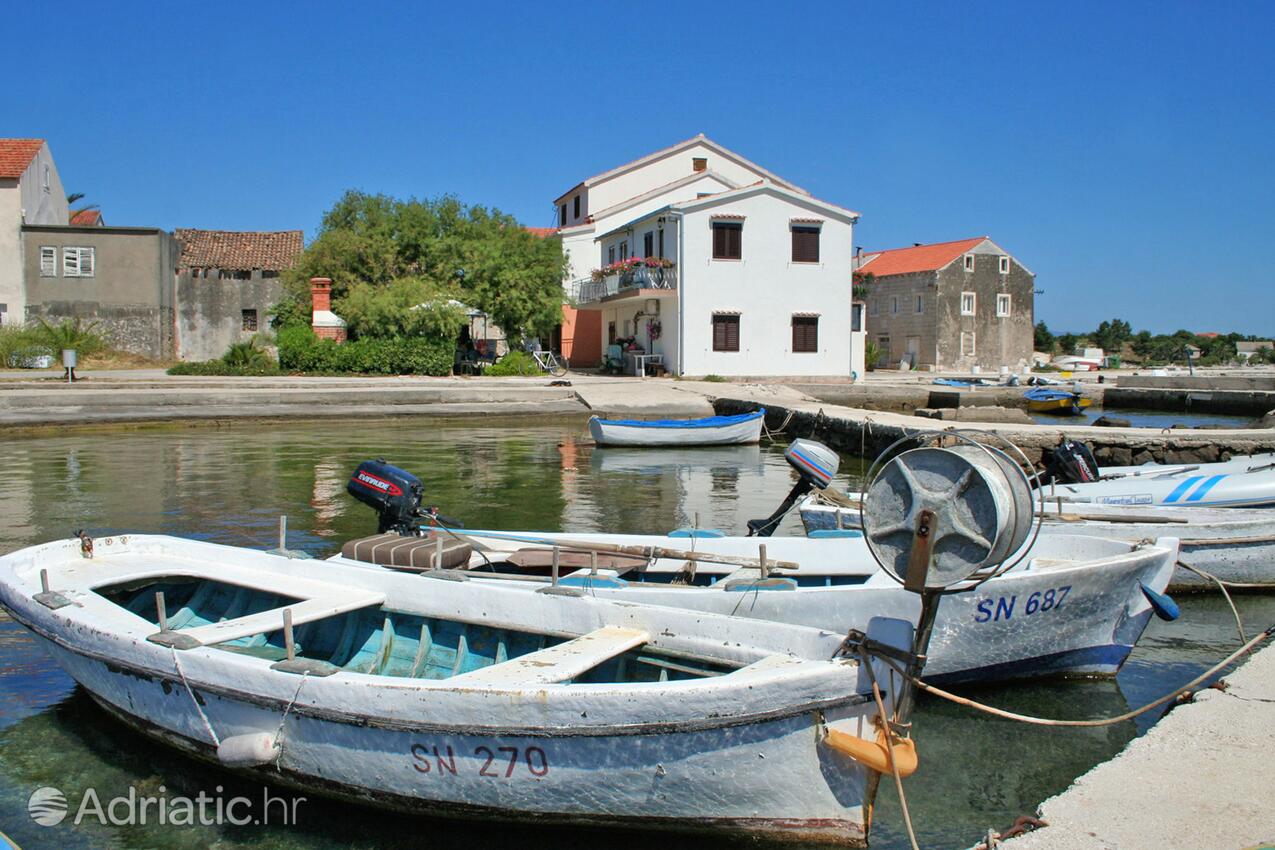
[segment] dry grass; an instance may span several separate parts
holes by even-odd
[[[155,360],[142,355],[129,352],[112,350],[104,352],[82,360],[78,368],[83,369],[116,370],[141,369],[165,369],[173,364],[170,360]]]

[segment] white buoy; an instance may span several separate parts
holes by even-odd
[[[229,767],[253,767],[268,764],[276,760],[280,751],[278,739],[274,733],[259,732],[233,736],[222,739],[217,748],[217,756],[222,765]]]

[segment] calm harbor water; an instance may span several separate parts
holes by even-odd
[[[265,424],[88,432],[0,441],[0,552],[86,530],[95,535],[122,531],[170,533],[237,545],[273,547],[279,514],[289,515],[289,546],[323,556],[336,552],[344,539],[375,532],[374,514],[344,494],[345,480],[358,461],[379,456],[418,474],[426,484],[426,501],[471,527],[581,531],[659,532],[693,523],[739,532],[747,519],[769,515],[792,484],[781,446],[667,452],[592,449],[581,420],[472,423],[421,419],[375,423]],[[0,830],[30,848],[440,848],[485,845],[552,848],[606,843],[614,848],[650,847],[651,836],[624,832],[540,830],[403,818],[268,788],[181,757],[121,727],[102,713],[14,624],[0,615]],[[906,783],[914,822],[925,847],[969,847],[988,826],[1003,828],[1147,728],[1151,718],[1095,730],[1043,730],[988,718],[946,703],[923,699],[914,718],[923,768]],[[1183,617],[1172,625],[1155,621],[1117,681],[1046,682],[966,691],[1005,708],[1060,717],[1090,717],[1119,713],[1159,695],[1220,658],[1237,641],[1229,612],[1218,598],[1183,598]],[[247,798],[260,813],[263,793],[297,804],[295,824],[279,824],[283,803],[269,809],[271,824],[166,826],[83,823],[41,827],[27,814],[30,794],[45,785],[61,789],[74,809],[91,788],[103,802],[133,792],[138,796]],[[894,790],[884,782],[872,842],[877,849],[906,847]],[[1238,600],[1250,624],[1263,627],[1275,620],[1275,599],[1251,596]],[[661,846],[757,846],[748,842],[660,837]],[[840,484],[852,484],[864,464],[847,457]],[[795,512],[779,533],[801,533]]]

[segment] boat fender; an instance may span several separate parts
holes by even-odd
[[[885,740],[887,734],[884,729],[879,729],[877,738],[874,742],[829,726],[826,731],[825,744],[835,751],[850,758],[879,773],[891,774],[890,756],[892,752],[895,767],[900,777],[905,778],[913,774],[920,764],[914,740],[893,734],[893,746],[888,749]]]
[[[233,736],[221,740],[217,747],[217,756],[222,765],[229,767],[255,767],[275,762],[280,752],[280,748],[277,736],[273,733],[258,732]]]
[[[1180,616],[1180,609],[1177,603],[1166,594],[1159,593],[1151,589],[1144,583],[1140,581],[1139,585],[1144,596],[1151,606],[1156,615],[1161,619],[1167,621],[1174,621]]]

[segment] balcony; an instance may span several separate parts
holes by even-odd
[[[573,284],[573,296],[578,304],[598,303],[644,292],[661,291],[674,292],[677,288],[677,268],[671,265],[667,267],[654,267],[640,266],[596,279],[590,278],[577,280]]]

